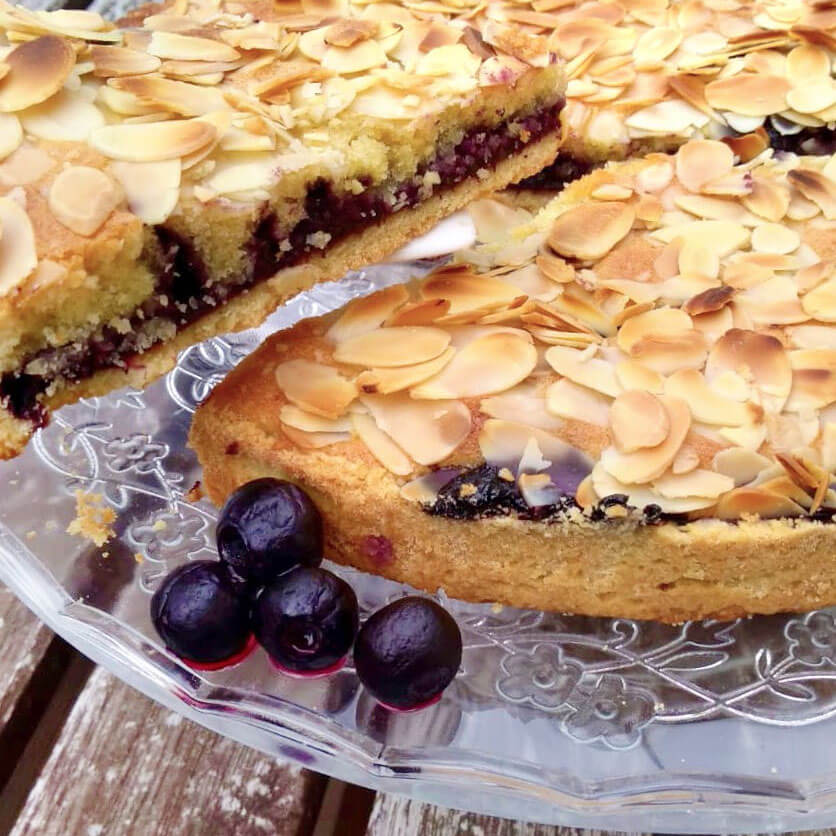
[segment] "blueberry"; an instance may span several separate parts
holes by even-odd
[[[317,566],[321,562],[323,547],[322,521],[318,510],[308,495],[293,483],[272,478],[261,478],[243,485],[231,494],[221,512],[217,527],[216,537],[221,560],[228,564],[236,575],[254,586],[260,586],[298,565]]]
[[[395,708],[406,710],[418,707],[437,698],[457,674],[462,655],[462,637],[456,622],[446,610],[427,598],[413,596],[402,598],[380,609],[365,622],[355,643],[354,658],[357,674],[363,684],[380,702]]]
[[[179,567],[169,574],[151,600],[151,616],[154,626],[168,648],[188,661],[211,664],[234,657],[245,649],[251,634],[249,603],[224,565],[216,561],[196,561]]]
[[[353,644],[359,624],[358,604],[354,592],[346,582],[329,571],[314,567],[298,567],[274,580],[266,586],[256,601],[253,616],[254,634],[276,664],[295,672],[320,672],[342,662]]]

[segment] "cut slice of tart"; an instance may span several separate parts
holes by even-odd
[[[829,3],[781,3],[770,0],[683,3],[672,0],[587,3],[583,0],[530,0],[484,3],[444,0],[436,5],[452,17],[517,25],[521,32],[548,37],[553,49],[565,60],[568,79],[565,118],[567,138],[555,163],[517,187],[551,191],[606,162],[661,151],[672,152],[692,138],[727,139],[739,156],[750,159],[766,147],[806,154],[830,154],[836,151],[836,13]],[[426,2],[406,0],[407,7],[426,8]]]
[[[256,325],[281,302],[303,288],[381,259],[475,197],[532,173],[554,158],[559,143],[562,73],[542,38],[505,37],[505,27],[493,25],[481,32],[462,23],[427,23],[402,10],[393,15],[292,14],[260,20],[246,7],[238,11],[182,4],[142,18],[142,25],[117,29],[92,12],[31,12],[2,4],[0,22],[6,43],[0,53],[0,457],[16,454],[53,407],[129,384],[142,385],[171,367],[177,351],[207,336]]]
[[[833,160],[770,155],[737,165],[725,143],[698,139],[671,156],[659,154],[602,168],[571,185],[538,215],[487,201],[473,207],[482,244],[427,277],[353,302],[342,311],[276,334],[217,387],[195,415],[190,439],[204,466],[204,483],[215,502],[250,478],[271,474],[293,479],[315,494],[325,516],[330,557],[432,591],[442,586],[451,596],[543,609],[671,621],[806,609],[836,603],[836,493],[831,487],[836,460],[836,173]]]

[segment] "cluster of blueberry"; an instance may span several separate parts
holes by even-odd
[[[435,701],[456,675],[462,656],[462,640],[458,626],[448,612],[430,599],[414,596],[400,598],[377,611],[360,627],[358,602],[353,590],[343,579],[320,567],[323,555],[323,528],[320,513],[308,495],[293,483],[265,477],[246,484],[232,494],[222,510],[216,532],[220,561],[194,561],[171,571],[151,600],[151,618],[166,646],[196,670],[215,670],[240,662],[260,643],[277,669],[293,675],[324,675],[340,669],[354,644],[354,661],[359,680],[380,703],[396,710],[412,710]]]

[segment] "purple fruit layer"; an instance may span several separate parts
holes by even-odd
[[[237,282],[211,283],[204,261],[189,241],[165,225],[154,227],[158,246],[143,256],[157,277],[155,292],[131,318],[131,331],[123,334],[108,326],[87,341],[44,350],[25,359],[20,370],[0,375],[0,404],[14,416],[40,428],[48,419],[40,400],[52,381],[58,379],[72,383],[84,380],[99,371],[111,368],[127,368],[141,360],[140,345],[147,349],[150,332],[160,332],[160,323],[171,323],[178,330],[284,268],[297,264],[318,250],[312,242],[318,233],[328,233],[330,244],[374,224],[400,210],[411,207],[483,170],[489,170],[526,146],[559,129],[559,115],[565,102],[561,99],[522,118],[513,118],[494,127],[472,127],[455,147],[423,164],[411,179],[394,188],[394,203],[391,189],[371,188],[360,194],[337,194],[330,182],[320,178],[309,185],[305,203],[306,217],[290,230],[282,230],[280,218],[268,210],[257,223],[247,247],[251,268]],[[34,359],[53,371],[49,376],[30,374],[23,371]],[[423,185],[427,174],[437,173],[441,183],[432,190]]]

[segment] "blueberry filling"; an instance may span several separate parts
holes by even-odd
[[[319,179],[309,185],[305,201],[305,218],[288,231],[281,229],[277,215],[267,210],[256,225],[246,246],[251,266],[236,282],[212,283],[200,254],[186,238],[169,226],[154,227],[156,241],[143,255],[156,276],[155,292],[130,319],[127,333],[106,325],[88,340],[43,350],[25,359],[19,371],[0,373],[0,404],[15,417],[43,427],[47,416],[39,402],[53,380],[79,382],[106,368],[128,368],[133,364],[141,364],[141,353],[201,317],[205,313],[279,271],[303,261],[308,255],[399,210],[414,206],[433,195],[493,166],[558,128],[562,99],[527,116],[490,127],[473,127],[455,147],[421,165],[413,178],[392,188],[368,188],[360,194],[338,194],[327,180]]]
[[[515,516],[523,520],[547,522],[557,520],[580,508],[572,496],[562,496],[560,503],[534,508],[527,505],[514,480],[503,479],[497,467],[486,463],[473,468],[462,470],[440,488],[434,502],[425,504],[422,509],[429,514],[459,520],[474,520],[500,516]],[[614,494],[603,498],[587,513],[592,522],[611,522],[629,517],[651,527],[665,523],[686,524],[689,515],[666,513],[658,504],[650,504],[638,509],[630,504],[625,494]],[[820,522],[833,522],[836,509],[821,508],[808,518]]]
[[[579,159],[567,153],[560,153],[553,163],[536,174],[524,179],[512,186],[513,189],[522,190],[547,191],[559,191],[567,184],[589,173],[595,166],[591,161]]]

